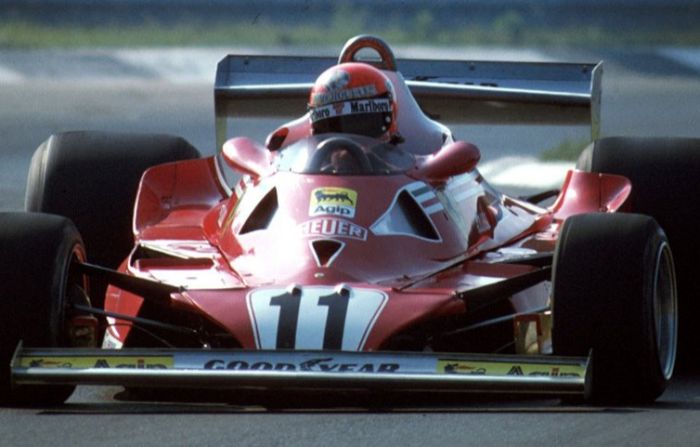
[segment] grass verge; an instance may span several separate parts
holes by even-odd
[[[421,44],[445,46],[492,45],[553,47],[610,46],[612,41],[616,46],[635,45],[700,45],[700,29],[673,32],[649,31],[627,32],[602,29],[594,26],[554,29],[531,28],[495,23],[491,26],[477,25],[463,28],[445,29],[436,26],[429,15],[420,14],[408,25],[388,22],[380,28],[369,26],[360,19],[348,19],[341,15],[334,17],[329,26],[310,24],[284,25],[262,21],[254,23],[248,22],[230,23],[180,22],[165,24],[156,22],[124,25],[45,24],[22,20],[0,19],[0,48],[18,48],[132,47],[155,46],[204,46],[249,45],[262,46],[309,45],[339,46],[354,35],[366,33],[379,35],[393,44]]]

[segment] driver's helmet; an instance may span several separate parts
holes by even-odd
[[[350,133],[388,140],[396,133],[396,119],[397,111],[393,86],[387,76],[373,66],[363,63],[352,62],[337,65],[323,72],[316,81],[310,93],[309,105],[312,134],[335,133]]]

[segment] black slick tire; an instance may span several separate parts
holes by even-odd
[[[74,386],[23,386],[12,388],[10,381],[10,360],[20,340],[28,347],[56,347],[67,344],[64,326],[66,315],[66,297],[73,282],[82,284],[82,277],[71,271],[72,260],[85,260],[85,253],[81,238],[75,226],[66,218],[54,215],[18,212],[14,213],[0,213],[0,404],[56,404],[64,402],[74,390]]]
[[[132,222],[133,208],[140,178],[146,169],[162,163],[198,158],[200,153],[183,138],[166,135],[137,134],[86,131],[75,131],[53,135],[37,148],[32,158],[28,175],[25,202],[26,211],[59,214],[73,221],[82,236],[88,251],[88,262],[115,269],[133,247]],[[93,280],[90,293],[92,304],[97,307],[102,307],[106,285]]]
[[[676,352],[677,326],[676,292],[673,260],[670,249],[663,231],[652,217],[634,214],[596,214],[575,215],[565,221],[555,253],[553,271],[553,346],[555,355],[586,356],[592,349],[592,393],[590,397],[593,402],[619,404],[652,402],[665,390],[673,372]]]
[[[586,171],[621,175],[630,179],[632,186],[630,199],[631,211],[654,217],[666,233],[673,253],[677,275],[679,319],[679,366],[683,369],[700,370],[700,344],[697,339],[694,319],[700,312],[700,275],[696,274],[697,255],[700,251],[700,234],[698,230],[698,219],[700,215],[700,201],[696,198],[700,187],[700,138],[646,138],[612,137],[596,141],[584,150],[578,160],[577,168]]]

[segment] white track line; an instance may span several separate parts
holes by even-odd
[[[700,48],[682,48],[670,47],[668,48],[663,48],[658,51],[659,54],[700,73]]]
[[[0,65],[0,83],[5,84],[21,82],[24,80],[24,76],[23,76],[18,72],[10,68]]]

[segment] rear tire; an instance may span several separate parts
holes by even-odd
[[[676,352],[677,326],[676,294],[673,261],[670,249],[663,231],[652,217],[633,214],[588,214],[573,216],[565,221],[555,254],[553,272],[553,347],[556,355],[585,356],[593,349],[592,401],[610,403],[652,403],[665,389],[673,373]]]
[[[622,175],[631,180],[632,188],[630,199],[631,211],[652,216],[664,230],[673,251],[677,275],[679,304],[679,366],[684,368],[700,369],[700,345],[697,339],[695,318],[700,312],[700,275],[696,274],[697,255],[700,251],[700,237],[697,229],[700,206],[697,196],[700,186],[700,138],[628,138],[616,137],[598,140],[585,149],[578,160],[577,168],[587,171]]]
[[[75,386],[22,386],[11,389],[9,364],[15,349],[21,339],[25,346],[42,347],[65,346],[67,342],[65,334],[66,296],[72,286],[83,286],[83,278],[70,270],[73,260],[85,261],[85,251],[78,231],[68,219],[56,215],[20,213],[0,213],[0,404],[56,404],[64,402],[74,390]]]
[[[54,134],[37,148],[31,160],[26,189],[25,206],[26,211],[50,213],[65,216],[72,220],[82,236],[88,251],[88,262],[115,269],[126,257],[133,247],[132,218],[137,189],[143,172],[150,167],[167,162],[199,158],[199,151],[182,138],[165,135],[133,134],[85,131]],[[92,304],[102,308],[106,284],[94,280],[91,284],[90,296]]]

